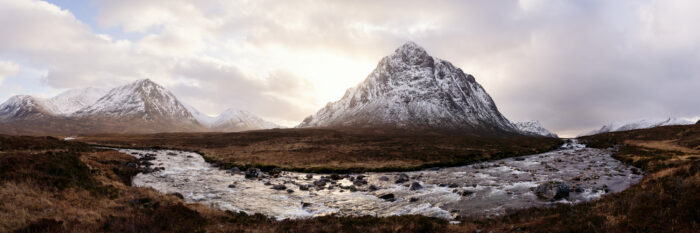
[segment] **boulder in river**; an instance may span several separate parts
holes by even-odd
[[[418,182],[414,182],[410,185],[409,190],[414,191],[423,189],[423,186]]]
[[[563,182],[559,181],[551,181],[540,184],[536,187],[534,191],[538,198],[551,201],[558,200],[563,198],[568,197],[570,190],[569,186]]]
[[[378,178],[380,181],[389,181],[389,178],[386,176],[382,176]]]
[[[258,168],[249,168],[251,169],[247,169],[245,173],[245,178],[249,178],[249,179],[261,177],[262,175],[262,171]]]
[[[286,186],[282,184],[277,184],[279,185],[273,185],[272,189],[277,190],[284,190],[288,188]]]
[[[391,193],[387,194],[381,195],[378,197],[387,201],[393,201],[391,202],[395,201],[395,195]]]
[[[352,183],[356,186],[362,186],[367,184],[368,182],[364,180],[357,179]]]
[[[274,177],[278,177],[281,173],[283,171],[279,168],[274,168],[269,171],[269,174]]]
[[[402,173],[398,175],[395,181],[395,183],[403,183],[409,181],[409,176],[405,174]]]

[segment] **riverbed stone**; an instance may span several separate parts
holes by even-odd
[[[551,201],[559,200],[563,198],[568,197],[570,191],[570,187],[562,181],[550,181],[541,184],[536,187],[534,191],[538,198]]]
[[[282,184],[277,184],[279,185],[274,185],[273,184],[272,189],[277,190],[284,190],[288,188],[286,186]]]
[[[414,182],[410,185],[409,190],[413,191],[420,190],[424,188],[419,182]]]
[[[395,181],[395,183],[403,183],[409,181],[409,176],[403,173],[402,173],[398,175]]]
[[[391,201],[391,202],[395,201],[395,195],[391,193],[387,194],[384,194],[379,196],[379,198],[383,199],[387,201]]]
[[[256,178],[258,178],[262,176],[262,171],[258,168],[249,168],[251,169],[247,169],[245,173],[245,178],[251,179]]]

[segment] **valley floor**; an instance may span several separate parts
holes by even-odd
[[[203,155],[208,162],[217,164],[226,169],[234,167],[244,170],[248,168],[261,168],[264,172],[276,167],[288,171],[323,173],[352,173],[374,171],[403,171],[418,170],[433,167],[448,167],[465,165],[477,162],[526,155],[536,154],[556,149],[563,143],[561,139],[541,137],[484,137],[430,133],[383,131],[320,129],[277,129],[234,133],[177,133],[126,135],[119,134],[83,136],[75,139],[89,144],[128,148],[163,148],[198,152]]]
[[[598,135],[582,138],[590,147],[606,148],[614,145],[619,149],[612,155],[622,162],[643,168],[645,175],[642,181],[619,193],[611,194],[599,200],[572,205],[563,204],[548,208],[532,208],[507,212],[504,216],[487,219],[479,218],[461,218],[459,224],[450,224],[443,219],[412,215],[385,217],[350,217],[328,216],[309,219],[275,221],[264,216],[215,210],[198,204],[186,204],[178,194],[161,194],[149,189],[131,186],[131,178],[139,172],[137,158],[110,150],[97,149],[83,143],[47,137],[0,136],[0,212],[0,232],[244,232],[464,232],[483,231],[508,232],[515,231],[540,232],[700,232],[700,167],[700,126],[673,126]],[[172,140],[167,147],[175,145],[184,148],[198,142],[192,139]],[[358,166],[338,166],[338,172]],[[304,166],[280,163],[300,170]],[[376,166],[368,170],[386,169],[388,166]],[[413,164],[402,168],[416,168],[424,165]],[[480,159],[491,159],[499,157],[491,155]],[[451,148],[460,148],[462,144],[456,144]]]

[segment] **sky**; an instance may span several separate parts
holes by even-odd
[[[182,101],[194,106],[206,114],[215,115],[230,107],[249,111],[267,120],[286,126],[293,126],[325,105],[342,97],[346,90],[364,80],[382,58],[408,40],[423,46],[431,55],[451,62],[476,78],[493,98],[501,112],[512,121],[538,120],[548,129],[563,136],[574,136],[613,122],[647,118],[700,116],[700,5],[700,0],[650,0],[620,1],[598,0],[570,1],[542,0],[423,1],[401,0],[371,1],[367,0],[337,1],[311,0],[287,1],[257,0],[149,0],[0,0],[0,102],[17,93],[49,98],[72,87],[110,87],[148,78],[168,88]]]

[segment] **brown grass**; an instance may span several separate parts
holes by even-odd
[[[219,164],[226,168],[236,166],[240,168],[259,167],[265,169],[279,167],[286,170],[310,172],[333,172],[344,173],[349,172],[414,170],[431,167],[453,166],[464,165],[480,161],[537,153],[554,149],[562,143],[559,139],[535,137],[522,137],[490,138],[460,135],[420,134],[413,132],[377,132],[319,129],[281,129],[277,130],[252,131],[239,133],[181,133],[134,135],[100,135],[80,137],[80,141],[96,144],[123,147],[155,147],[197,151],[211,162]]]
[[[690,127],[668,127],[632,132],[601,135],[583,138],[592,145],[602,147],[618,144],[619,150],[614,156],[622,161],[642,167],[647,174],[641,182],[622,192],[609,195],[597,201],[572,205],[559,205],[552,208],[534,208],[515,211],[504,216],[490,219],[461,219],[462,223],[452,226],[444,220],[419,216],[401,216],[384,218],[368,217],[341,217],[329,216],[303,220],[274,221],[263,216],[220,211],[193,204],[184,204],[177,197],[157,193],[152,190],[127,186],[123,179],[134,171],[118,171],[126,162],[135,161],[130,156],[107,151],[87,151],[79,153],[78,161],[88,167],[90,179],[109,192],[92,192],[88,186],[70,182],[63,188],[55,187],[41,179],[29,179],[6,172],[0,178],[0,232],[14,231],[23,232],[266,232],[472,232],[476,230],[504,232],[700,232],[700,223],[700,160],[686,152],[697,149],[697,130]],[[50,142],[42,142],[45,138],[34,139],[39,143],[48,147],[32,149],[40,156],[48,156],[47,151],[55,151],[67,145],[55,145]],[[15,153],[29,153],[26,149],[16,150],[0,150],[0,159]],[[38,170],[33,173],[24,173],[31,177],[47,176]],[[53,160],[41,158],[35,161],[42,163]],[[74,145],[74,150],[86,150]],[[72,154],[70,148],[62,151]]]

